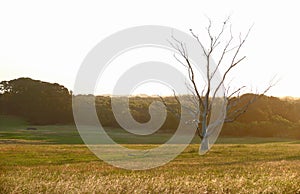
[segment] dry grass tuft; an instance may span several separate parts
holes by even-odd
[[[51,145],[4,145],[0,145],[1,158],[0,167],[0,193],[300,193],[300,144],[275,143],[271,144],[244,145],[240,146],[232,145],[216,145],[206,156],[197,156],[197,145],[191,146],[175,160],[168,164],[159,168],[145,171],[131,171],[118,169],[99,161],[83,146]]]

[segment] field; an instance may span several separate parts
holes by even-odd
[[[146,171],[132,171],[119,169],[105,163],[92,154],[81,141],[78,134],[73,126],[35,126],[39,129],[35,131],[24,130],[27,124],[15,121],[13,122],[8,121],[0,126],[0,193],[300,193],[300,141],[285,139],[237,138],[220,138],[218,142],[209,153],[203,156],[198,155],[198,144],[192,144],[180,155],[176,159],[164,166]],[[110,129],[109,133],[117,139],[123,135],[117,130]],[[168,136],[167,134],[158,134],[153,140],[159,142]],[[138,146],[130,143],[129,148]],[[147,146],[156,146],[152,144]]]

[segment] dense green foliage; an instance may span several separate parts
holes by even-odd
[[[7,81],[2,81],[0,84],[0,90],[1,94],[0,99],[1,113],[4,114],[22,117],[31,123],[38,124],[56,124],[70,122],[72,121],[71,95],[66,87],[56,84],[52,84],[45,82],[29,79],[31,78],[20,78],[15,80]]]
[[[247,112],[239,117],[235,122],[231,123],[226,123],[222,131],[222,135],[233,136],[248,136],[271,137],[287,137],[300,138],[300,100],[290,99],[281,99],[273,97],[262,96],[248,108]],[[251,94],[242,96],[245,98],[251,97]]]
[[[160,99],[156,97],[142,97],[136,96],[134,97],[130,97],[129,102],[129,108],[133,118],[139,122],[144,123],[148,122],[150,118],[149,110],[148,110],[151,103],[155,101],[160,101]],[[97,96],[96,99],[96,107],[99,118],[101,122],[104,126],[115,127],[119,127],[118,123],[116,121],[111,108],[111,97],[107,96]],[[176,129],[178,125],[179,122],[175,115],[169,112],[168,111],[166,122],[163,124],[162,129],[171,131]],[[178,104],[176,102],[173,98],[166,98],[166,100],[174,110],[178,110],[179,108]],[[124,97],[113,97],[119,99],[116,99],[122,101]]]
[[[32,124],[73,124],[72,109],[72,95],[70,91],[64,87],[58,84],[53,84],[27,78],[20,78],[9,81],[2,81],[0,84],[0,114],[22,117]],[[234,122],[225,124],[223,129],[221,135],[226,136],[246,136],[269,137],[279,137],[300,138],[300,100],[280,99],[275,97],[261,96],[258,100],[251,104],[246,113],[242,115]],[[111,96],[78,95],[73,97],[79,99],[77,106],[84,106],[88,103],[95,102],[97,113],[103,126],[117,128],[119,126],[114,117],[111,107]],[[149,105],[155,101],[160,101],[159,97],[144,97],[134,96],[129,99],[131,115],[138,121],[144,123],[150,120],[149,109]],[[178,120],[172,112],[168,111],[167,118],[161,129],[164,131],[175,131],[178,124]],[[180,111],[179,105],[173,97],[165,97],[165,101],[173,110]],[[241,97],[241,106],[254,96],[254,94],[246,94]],[[120,101],[124,100],[124,97],[113,97]]]

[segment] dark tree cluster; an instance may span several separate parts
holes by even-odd
[[[0,84],[0,98],[1,114],[11,115],[25,118],[28,122],[35,124],[55,124],[68,123],[72,122],[72,116],[71,95],[67,88],[63,86],[56,83],[53,84],[36,80],[33,80],[29,78],[20,78],[15,80],[7,81],[2,81]]]
[[[239,117],[235,122],[225,124],[222,130],[221,135],[226,136],[236,136],[240,137],[242,136],[265,137],[277,137],[296,138],[300,138],[300,99],[282,99],[274,97],[260,96],[260,98],[251,105],[244,114]],[[253,98],[253,94],[247,94],[242,96],[241,103],[240,107],[248,101],[248,100]]]

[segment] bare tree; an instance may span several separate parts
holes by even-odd
[[[244,36],[240,33],[237,39],[233,37],[229,16],[222,24],[221,30],[215,34],[212,33],[212,22],[209,18],[206,30],[209,40],[209,46],[206,48],[200,39],[200,37],[190,30],[191,34],[199,44],[205,57],[206,67],[206,74],[204,77],[206,84],[204,87],[199,84],[196,78],[195,67],[189,57],[187,48],[184,42],[177,39],[172,34],[172,41],[169,42],[175,50],[180,54],[180,60],[174,53],[174,57],[186,68],[188,75],[188,80],[190,84],[186,84],[189,90],[192,94],[191,101],[198,106],[196,111],[190,108],[190,113],[195,115],[195,119],[192,121],[196,124],[198,136],[202,139],[201,150],[205,153],[209,148],[208,136],[209,138],[208,128],[212,123],[208,122],[211,116],[213,104],[220,98],[216,94],[224,85],[229,73],[247,57],[245,56],[239,57],[241,49],[244,45],[252,28],[252,25]],[[227,102],[226,109],[226,116],[217,121],[221,123],[226,122],[232,122],[244,113],[245,113],[250,105],[257,100],[258,97],[264,95],[274,84],[271,83],[263,92],[257,93],[245,102],[242,100],[240,95],[245,86],[243,86],[233,89],[229,86],[225,88],[224,96],[222,96],[223,100]],[[219,72],[221,65],[226,68],[220,76],[218,83],[212,83],[212,81]],[[212,65],[211,58],[217,49],[219,52],[219,56],[214,65]],[[165,106],[167,107],[170,112],[174,112],[167,103],[164,98],[160,97]],[[178,98],[173,90],[175,99],[179,103]],[[228,38],[224,38],[225,34],[227,34]]]

